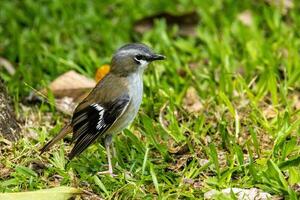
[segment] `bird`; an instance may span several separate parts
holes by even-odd
[[[99,174],[109,174],[114,177],[111,159],[110,147],[112,143],[112,137],[123,130],[130,125],[136,116],[142,101],[143,93],[143,74],[149,63],[158,60],[163,60],[167,57],[163,55],[155,53],[147,45],[140,43],[129,43],[119,48],[114,54],[111,60],[111,67],[110,71],[103,79],[98,82],[85,99],[82,100],[75,109],[71,120],[60,130],[56,136],[40,149],[41,154],[47,151],[57,142],[63,138],[68,134],[72,132],[72,142],[75,143],[71,151],[68,155],[69,161],[79,155],[93,143],[98,140],[103,141],[105,146],[107,157],[108,167],[108,171],[99,172]]]

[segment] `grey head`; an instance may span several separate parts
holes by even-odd
[[[142,73],[149,63],[156,60],[161,60],[165,59],[165,56],[158,54],[154,53],[149,47],[143,44],[137,43],[130,43],[132,44],[127,44],[118,49],[114,55],[111,62],[111,73],[121,76],[127,76],[133,73]]]

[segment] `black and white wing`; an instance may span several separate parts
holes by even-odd
[[[75,141],[75,145],[72,150],[68,156],[70,160],[81,153],[101,135],[105,134],[105,133],[115,122],[123,113],[126,109],[130,102],[130,98],[128,94],[127,94],[118,98],[111,102],[107,102],[102,104],[98,103],[94,103],[86,106],[75,112],[72,119],[73,133],[73,141]]]

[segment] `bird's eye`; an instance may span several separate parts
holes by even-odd
[[[143,55],[139,54],[135,56],[134,59],[137,64],[141,64],[141,60],[142,62],[145,58]]]
[[[138,61],[143,59],[143,56],[139,54],[135,56],[135,59],[138,60]]]

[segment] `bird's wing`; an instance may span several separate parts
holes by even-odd
[[[75,141],[75,145],[72,150],[68,156],[70,160],[77,155],[78,155],[84,150],[101,135],[105,133],[115,122],[124,112],[129,104],[130,98],[128,94],[123,94],[114,100],[110,102],[100,103],[95,103],[87,105],[79,110],[75,110],[72,120],[73,131],[74,135],[73,136],[73,140]]]

